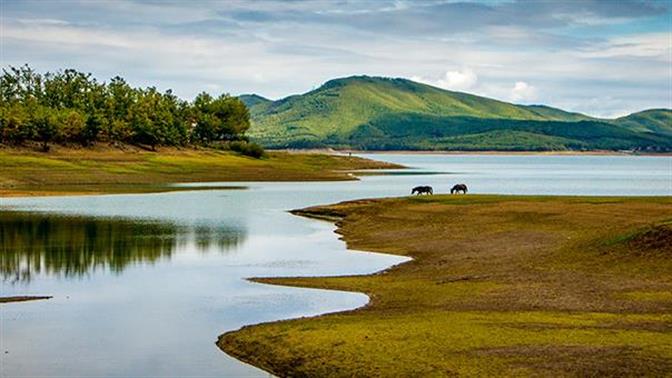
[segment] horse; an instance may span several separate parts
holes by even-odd
[[[431,186],[416,186],[418,187],[414,187],[411,192],[412,195],[417,193],[417,195],[426,194],[431,195],[433,194],[433,190]]]
[[[464,194],[466,194],[468,190],[467,186],[464,184],[457,184],[453,186],[451,190],[451,194],[459,194],[459,192],[462,192]]]

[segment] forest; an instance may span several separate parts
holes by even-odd
[[[100,82],[89,74],[70,69],[42,74],[26,66],[3,68],[0,80],[0,143],[10,145],[21,145],[27,142],[37,142],[45,152],[49,150],[51,144],[77,144],[88,146],[98,142],[133,144],[155,150],[157,146],[181,146],[198,145],[230,148],[257,157],[263,155],[263,148],[248,142],[245,133],[250,128],[250,116],[247,107],[238,98],[225,94],[215,97],[202,91],[192,102],[180,99],[170,90],[161,93],[155,87],[141,88],[134,87],[118,76],[107,82]]]

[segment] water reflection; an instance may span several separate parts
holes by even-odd
[[[176,249],[182,248],[192,241],[198,250],[204,253],[213,250],[226,251],[239,245],[244,240],[246,233],[244,228],[218,225],[183,225],[166,222],[110,218],[78,217],[69,217],[47,214],[15,212],[0,212],[0,274],[6,283],[30,282],[34,275],[43,274],[68,277],[80,277],[98,269],[108,270],[115,273],[120,273],[130,265],[140,263],[153,263],[161,259],[169,259]]]

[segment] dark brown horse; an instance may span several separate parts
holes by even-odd
[[[464,184],[457,184],[453,186],[451,190],[451,194],[455,194],[455,193],[459,194],[461,191],[463,194],[467,194],[468,189],[466,185]]]
[[[412,189],[411,194],[415,194],[419,195],[424,194],[432,195],[433,194],[433,190],[431,186],[417,186]]]

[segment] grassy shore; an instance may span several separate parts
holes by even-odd
[[[0,297],[0,304],[4,303],[19,302],[33,301],[40,300],[45,300],[53,298],[50,296],[9,296],[7,297]]]
[[[301,215],[335,220],[349,248],[410,256],[415,259],[377,274],[363,276],[256,279],[264,283],[364,292],[372,298],[368,306],[354,311],[251,326],[222,335],[217,343],[226,353],[280,376],[447,376],[451,375],[632,376],[664,376],[672,373],[672,197],[637,198],[479,196],[471,195],[357,201],[296,211]]]
[[[175,190],[166,185],[177,182],[252,181],[291,181],[346,180],[354,178],[347,172],[354,170],[398,167],[391,164],[358,158],[334,155],[279,152],[271,152],[265,159],[256,159],[228,152],[214,150],[174,149],[161,149],[158,153],[128,147],[124,149],[103,147],[80,149],[53,147],[51,152],[45,153],[27,149],[0,148],[0,196],[87,194],[135,192],[150,192]]]

